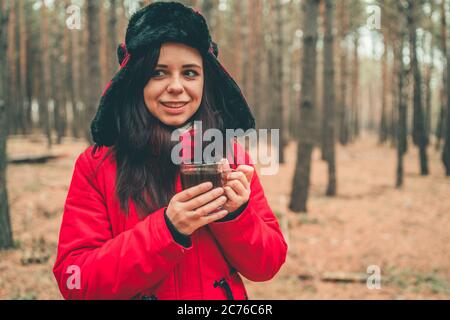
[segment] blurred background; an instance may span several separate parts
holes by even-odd
[[[251,299],[450,299],[450,98],[450,63],[450,0],[193,0],[180,2],[200,9],[207,20],[214,40],[219,46],[219,58],[240,86],[254,113],[258,128],[280,128],[280,144],[269,149],[279,154],[280,168],[276,175],[260,176],[269,202],[278,218],[289,245],[288,260],[275,278],[263,284],[245,280]],[[127,22],[132,13],[153,1],[122,0],[0,0],[0,299],[61,299],[52,271],[64,203],[76,158],[91,144],[89,127],[103,89],[118,68],[116,48],[124,39]]]

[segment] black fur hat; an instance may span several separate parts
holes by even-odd
[[[117,130],[114,118],[114,108],[121,107],[116,105],[123,90],[123,83],[130,75],[130,66],[138,59],[134,59],[144,54],[148,48],[159,46],[166,42],[180,42],[197,49],[205,59],[209,59],[217,75],[225,101],[225,110],[218,110],[224,117],[225,128],[246,130],[255,127],[255,120],[241,91],[236,83],[217,59],[218,55],[218,47],[212,40],[204,17],[197,11],[180,3],[174,2],[157,2],[144,7],[133,15],[129,22],[126,34],[125,44],[120,45],[117,52],[120,65],[120,69],[108,84],[102,95],[97,112],[91,124],[91,132],[94,142],[99,146],[113,146],[117,137]]]

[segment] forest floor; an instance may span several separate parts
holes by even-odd
[[[290,143],[286,150],[286,164],[281,165],[278,174],[271,176],[260,176],[269,203],[279,218],[289,245],[287,260],[278,274],[270,281],[263,283],[245,282],[251,299],[450,299],[450,178],[446,178],[439,155],[432,147],[428,148],[430,175],[425,177],[419,175],[418,151],[411,145],[405,160],[405,181],[402,189],[395,189],[396,151],[388,146],[378,146],[374,137],[367,136],[354,143],[337,149],[337,168],[338,196],[326,197],[327,166],[321,159],[318,149],[313,154],[308,214],[302,215],[291,212],[287,209],[295,163],[295,143]],[[64,203],[71,177],[75,159],[86,147],[85,143],[67,139],[52,148],[52,153],[66,156],[43,164],[9,165],[7,174],[11,216],[16,249],[0,252],[0,299],[61,299],[52,271]],[[14,137],[8,140],[8,156],[39,154],[47,152],[43,139]],[[378,269],[381,273],[380,288],[369,288],[365,279]],[[336,272],[343,277],[343,281],[325,281],[327,276],[333,278]]]

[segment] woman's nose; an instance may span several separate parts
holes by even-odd
[[[178,77],[174,77],[167,87],[167,91],[172,94],[178,94],[183,92],[183,86]]]

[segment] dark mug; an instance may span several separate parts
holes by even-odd
[[[213,188],[222,187],[223,185],[223,180],[221,164],[219,163],[182,163],[180,166],[180,176],[183,190],[200,184],[209,181],[213,183]]]

